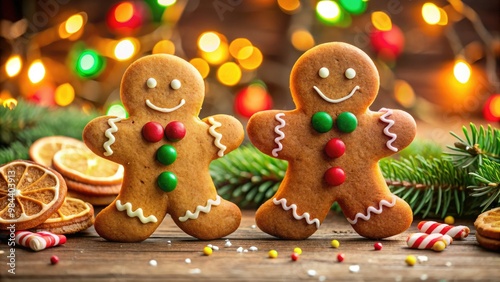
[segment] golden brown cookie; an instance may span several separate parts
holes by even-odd
[[[500,207],[495,208],[483,213],[479,215],[474,224],[477,232],[483,237],[484,237],[496,240],[500,240]]]
[[[32,228],[42,223],[50,217],[63,203],[67,192],[67,188],[64,180],[58,172],[38,164],[32,162],[20,160],[15,160],[0,167],[0,230],[5,230],[12,227],[16,230],[22,230]]]
[[[407,203],[391,193],[386,184],[378,165],[379,159],[392,155],[410,144],[416,133],[415,120],[406,112],[384,108],[376,112],[368,109],[378,94],[379,80],[378,72],[372,61],[363,51],[349,44],[333,42],[317,46],[304,53],[293,66],[290,78],[290,89],[296,109],[288,111],[281,110],[263,111],[252,116],[247,125],[247,133],[252,143],[263,152],[271,156],[288,161],[287,172],[276,194],[259,208],[256,214],[256,223],[262,231],[277,237],[291,239],[304,239],[313,234],[320,226],[334,202],[338,202],[347,220],[360,235],[370,238],[384,238],[398,234],[406,230],[413,220],[412,211]]]
[[[88,147],[95,153],[107,159],[123,165],[125,172],[122,188],[116,200],[96,216],[95,228],[99,235],[108,240],[126,242],[136,242],[148,238],[157,228],[168,212],[177,225],[188,234],[200,239],[213,239],[225,236],[236,230],[241,220],[241,213],[237,206],[221,198],[217,193],[209,173],[209,165],[212,160],[223,156],[238,147],[242,141],[244,133],[241,123],[233,117],[225,115],[215,115],[202,120],[198,117],[204,98],[204,81],[196,69],[186,61],[171,55],[158,54],[144,57],[131,64],[123,76],[121,86],[121,99],[130,117],[125,119],[111,116],[104,116],[93,120],[84,128],[83,138]]]
[[[485,248],[489,250],[498,251],[500,251],[500,240],[494,239],[489,238],[482,235],[478,232],[476,232],[476,238],[479,244],[480,245]]]
[[[94,219],[94,210],[92,205],[81,200],[69,197],[66,197],[62,206],[43,223],[33,228],[34,232],[47,231],[57,234],[70,234],[82,231],[93,225]]]

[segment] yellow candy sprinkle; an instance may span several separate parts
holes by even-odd
[[[212,248],[211,248],[207,246],[205,247],[204,247],[203,251],[204,255],[209,256],[211,255],[213,251]]]
[[[445,242],[441,241],[437,241],[432,247],[432,250],[439,252],[444,250],[446,247],[446,246]]]
[[[334,248],[338,248],[340,245],[339,241],[337,240],[332,240],[331,242],[331,246]]]
[[[299,255],[303,254],[302,253],[302,252],[301,248],[297,247],[295,248],[294,248],[293,252],[298,254]]]
[[[417,260],[417,258],[413,255],[408,255],[406,258],[405,262],[408,264],[406,265],[413,266],[416,264]]]
[[[455,220],[453,216],[449,216],[445,217],[444,221],[446,224],[453,225],[455,222]]]
[[[270,250],[268,254],[269,256],[269,258],[277,258],[278,256],[278,252],[275,250]]]

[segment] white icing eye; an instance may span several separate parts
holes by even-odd
[[[181,82],[177,79],[175,79],[171,81],[170,85],[172,89],[176,90],[180,88],[181,86]]]
[[[157,81],[153,78],[148,78],[146,82],[148,88],[152,88],[151,89],[156,87],[157,85]]]
[[[318,73],[321,78],[327,78],[329,76],[329,72],[328,68],[324,67],[320,68],[320,69]]]
[[[356,71],[352,68],[348,68],[345,72],[345,75],[347,79],[353,79],[356,75]]]

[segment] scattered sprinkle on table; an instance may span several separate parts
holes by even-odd
[[[156,267],[157,265],[157,261],[155,260],[150,260],[149,263],[150,266],[152,266]]]
[[[453,216],[446,216],[444,220],[444,224],[445,223],[449,225],[453,225],[455,222],[455,220]]]
[[[253,229],[257,228],[256,227],[255,223],[254,225],[251,225],[252,230]]]
[[[58,263],[59,261],[59,260],[58,256],[54,255],[52,257],[51,255],[50,261],[52,265],[54,265]]]
[[[292,261],[297,261],[299,258],[299,254],[295,253],[292,253],[291,256]]]
[[[255,246],[251,246],[250,248],[249,246],[249,251],[258,251],[258,248]]]
[[[307,271],[308,276],[313,277],[317,275],[317,274],[316,270],[311,269]]]
[[[343,262],[345,258],[345,255],[343,253],[339,253],[338,255],[337,253],[337,258],[338,262]]]
[[[190,264],[192,262],[190,258],[186,258],[185,261],[185,263]]]
[[[381,248],[383,247],[382,243],[378,242],[377,241],[374,245],[374,249],[378,251],[383,249]]]
[[[302,253],[302,252],[301,248],[297,247],[295,248],[294,248],[293,252],[298,254],[299,255],[303,254]]]
[[[419,255],[421,256],[417,256],[417,258],[418,262],[423,263],[423,262],[427,262],[428,261],[428,257],[424,255]]]
[[[353,273],[358,273],[360,270],[360,266],[358,265],[350,265],[349,267],[349,271]]]
[[[239,253],[242,253],[243,251],[243,247],[238,247],[236,251]]]
[[[232,245],[232,244],[227,238],[224,246],[227,247],[231,247]]]
[[[417,260],[417,258],[413,255],[408,255],[405,260],[406,264],[410,266],[414,266],[416,264]]]
[[[168,239],[167,244],[171,244],[172,243],[170,239],[169,241]]]
[[[208,246],[206,246],[205,248],[204,246],[203,253],[205,256],[209,256],[212,255],[213,249]]]
[[[452,266],[452,262],[449,261],[445,263],[445,266],[450,267]]]
[[[420,280],[424,281],[428,279],[428,275],[427,274],[423,274],[420,276]]]
[[[334,248],[338,248],[340,245],[339,241],[334,239],[334,240],[331,241],[331,246]]]
[[[201,273],[201,269],[197,268],[193,268],[195,269],[190,269],[189,272],[191,274],[197,274]]]
[[[278,256],[278,252],[275,250],[270,250],[268,254],[269,258],[277,258]]]

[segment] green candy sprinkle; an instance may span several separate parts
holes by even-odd
[[[342,132],[346,133],[350,133],[354,131],[357,127],[358,123],[356,116],[350,112],[344,112],[340,114],[339,114],[336,120],[336,124],[338,129]]]
[[[316,112],[312,117],[312,126],[317,132],[322,133],[323,133],[327,132],[332,129],[333,125],[333,120],[332,118],[328,113],[324,112]]]
[[[167,172],[163,172],[158,176],[157,183],[161,190],[166,191],[164,192],[169,192],[173,191],[176,187],[178,182],[176,175],[172,172],[166,171]]]
[[[175,148],[173,146],[169,145],[162,145],[157,151],[156,155],[156,159],[161,163],[165,165],[169,165],[173,163],[176,159],[177,157],[177,152]]]

